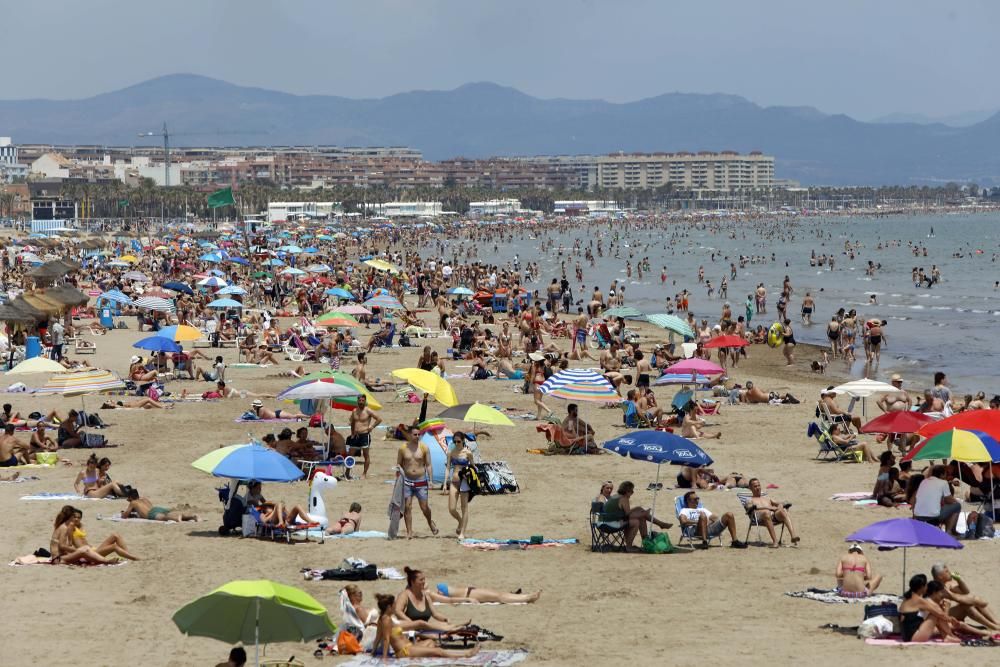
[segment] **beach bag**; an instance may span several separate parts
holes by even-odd
[[[38,452],[36,455],[36,463],[43,465],[54,465],[58,463],[58,454],[55,452]]]
[[[105,436],[101,434],[89,433],[82,433],[80,434],[82,442],[84,448],[100,448],[106,446],[107,440]]]
[[[674,549],[668,535],[664,533],[657,532],[642,540],[642,548],[645,553],[659,554],[669,553]]]
[[[857,636],[864,639],[885,637],[894,633],[895,627],[894,623],[889,619],[884,616],[875,616],[870,618],[865,619],[858,627]]]
[[[255,411],[250,410],[243,413],[240,418],[240,421],[254,421],[260,419]]]
[[[345,630],[341,630],[336,640],[338,655],[355,655],[362,652],[362,647],[357,637],[353,634]]]
[[[469,488],[469,495],[470,499],[477,495],[480,495],[486,492],[486,487],[487,483],[476,466],[469,466],[460,471],[459,475],[460,479],[465,481]]]

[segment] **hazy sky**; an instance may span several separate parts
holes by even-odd
[[[543,97],[599,98],[623,102],[673,91],[735,93],[764,105],[808,105],[865,119],[890,112],[943,114],[1000,107],[1000,88],[993,83],[1000,47],[1000,3],[989,0],[555,0],[203,0],[0,0],[4,47],[0,99],[87,97],[169,73],[187,72],[294,93],[373,97],[415,89],[447,89],[472,81],[494,81]]]

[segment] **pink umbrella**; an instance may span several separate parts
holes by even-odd
[[[698,358],[689,358],[681,361],[667,368],[665,372],[672,373],[699,373],[705,375],[716,375],[726,372],[722,367],[712,362]]]
[[[363,306],[354,304],[350,304],[334,309],[340,312],[355,315],[372,315],[371,311]]]

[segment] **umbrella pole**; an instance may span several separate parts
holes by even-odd
[[[904,596],[907,589],[906,574],[906,563],[907,549],[905,546],[903,549],[903,577],[902,586],[903,594]]]
[[[259,642],[259,619],[260,599],[259,596],[256,600],[255,625],[255,663],[257,667],[260,667]]]
[[[650,512],[651,516],[651,524],[655,519],[655,514],[656,500],[659,487],[660,473],[661,464],[657,464],[656,482],[655,482],[653,498]]]

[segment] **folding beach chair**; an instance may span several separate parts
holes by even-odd
[[[757,537],[756,544],[761,545],[765,544],[761,537],[761,530],[764,524],[759,521],[757,512],[776,511],[778,510],[759,510],[754,508],[750,501],[753,495],[749,493],[737,493],[737,497],[747,516],[748,520],[748,528],[744,542],[749,543],[748,539],[752,528],[756,527]],[[783,521],[782,524],[778,542],[779,546],[782,542],[785,529]],[[786,508],[791,505],[786,505]]]
[[[680,546],[686,543],[687,547],[694,551],[695,547],[694,539],[701,537],[698,533],[696,525],[684,525],[680,522],[681,510],[684,509],[684,497],[685,494],[675,497],[674,507],[675,511],[675,515],[678,520],[681,533],[681,537],[677,545]],[[713,537],[709,537],[708,542],[710,545],[713,540],[718,540],[721,547],[722,543],[721,533]],[[700,499],[697,508],[702,508],[703,505]]]
[[[373,348],[373,352],[380,352],[387,348],[392,348],[397,326],[393,322],[390,326],[385,338],[378,338]]]
[[[255,536],[258,538],[270,538],[272,541],[281,539],[288,543],[292,543],[292,533],[312,529],[320,528],[320,523],[299,523],[287,528],[280,528],[276,526],[264,523],[260,511],[255,507],[251,506],[247,508],[247,512],[256,524],[256,529]]]
[[[818,460],[826,460],[832,455],[834,461],[840,461],[849,459],[853,457],[854,453],[836,444],[830,435],[828,427],[820,426],[814,422],[810,422],[807,432],[807,436],[816,438],[819,448],[815,458]]]
[[[589,523],[592,539],[591,552],[599,552],[616,551],[621,552],[626,551],[625,536],[626,522],[618,520],[610,521],[605,518],[604,511],[604,503],[597,501],[591,502],[589,517]]]
[[[639,411],[634,401],[624,400],[619,404],[623,412],[623,419],[624,425],[628,428],[650,428],[653,426],[646,416]]]

